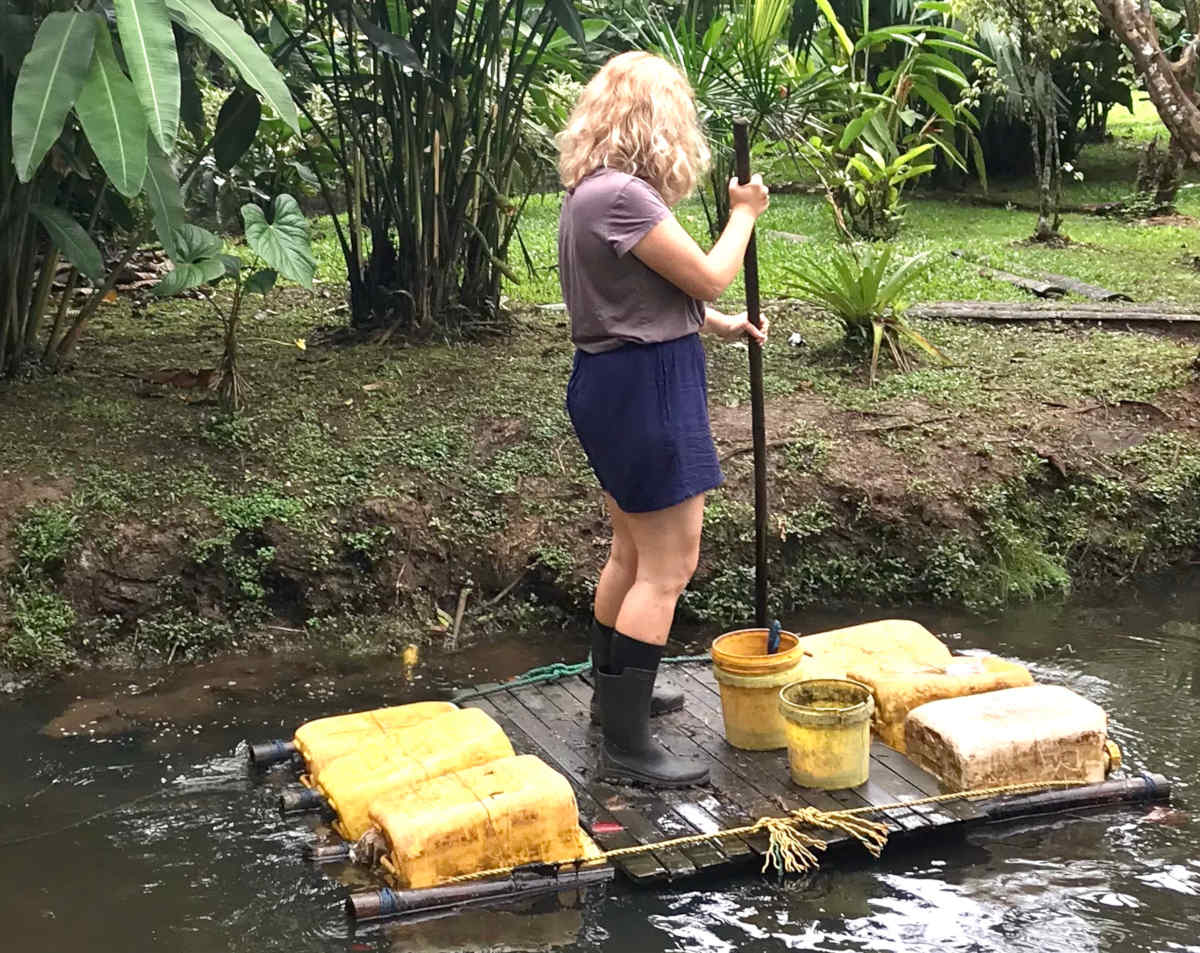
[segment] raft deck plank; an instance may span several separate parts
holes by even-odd
[[[906,757],[874,740],[871,751],[871,773],[867,782],[854,789],[828,791],[800,788],[791,782],[785,751],[752,752],[735,749],[724,740],[719,688],[708,666],[685,664],[664,667],[659,679],[685,693],[684,710],[654,719],[655,734],[672,753],[707,759],[712,775],[709,784],[670,792],[600,781],[593,775],[601,734],[590,722],[591,685],[580,675],[556,682],[510,687],[489,684],[490,694],[464,703],[484,710],[498,720],[519,753],[536,754],[567,777],[576,792],[582,824],[602,849],[609,850],[750,825],[763,816],[779,816],[805,805],[827,812],[918,801],[939,792],[938,781]],[[1040,795],[898,807],[869,817],[888,825],[890,844],[947,835],[1016,814],[1025,803],[1034,813],[1070,803],[1086,806],[1122,800],[1159,800],[1169,797],[1170,784],[1165,778],[1147,776],[1147,784],[1114,781],[1058,793],[1052,798]],[[683,880],[727,868],[760,865],[769,840],[761,834],[652,850],[645,854],[614,859],[613,864],[635,884],[645,885]],[[838,830],[819,832],[831,847],[850,839]]]

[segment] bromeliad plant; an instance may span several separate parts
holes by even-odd
[[[230,413],[240,410],[245,406],[248,389],[238,367],[238,330],[243,304],[248,294],[268,295],[281,277],[297,282],[307,288],[311,287],[316,268],[311,248],[308,223],[295,199],[287,194],[275,197],[270,209],[270,221],[256,204],[247,204],[242,207],[246,243],[252,254],[249,264],[236,256],[225,254],[222,239],[200,227],[186,224],[175,231],[174,267],[153,290],[161,297],[176,295],[183,291],[228,280],[233,286],[226,305],[223,309],[214,296],[207,296],[223,325],[223,351],[217,387],[223,408]],[[303,349],[304,340],[296,340],[295,345]]]
[[[285,81],[270,59],[240,27],[206,0],[116,0],[87,9],[54,9],[66,5],[45,0],[0,0],[0,100],[11,105],[0,114],[0,242],[7,258],[0,268],[0,374],[14,372],[38,341],[60,255],[74,266],[43,353],[60,360],[69,355],[90,316],[114,286],[125,262],[105,273],[105,258],[94,236],[103,211],[118,208],[131,219],[126,200],[144,196],[165,249],[175,254],[175,231],[183,223],[183,206],[171,161],[181,124],[190,123],[198,101],[194,75],[181,69],[180,48],[195,37],[226,62],[258,104],[259,98],[290,127],[297,128],[297,112]],[[77,282],[88,279],[95,289],[69,325],[65,321]]]
[[[936,360],[944,360],[942,353],[911,326],[903,316],[905,291],[931,266],[930,253],[924,253],[893,263],[894,250],[892,246],[852,245],[834,247],[827,263],[808,255],[788,270],[799,297],[827,311],[841,322],[847,342],[870,352],[870,382],[875,383],[880,353],[885,344],[899,370],[908,371],[915,366],[908,346],[913,345]]]

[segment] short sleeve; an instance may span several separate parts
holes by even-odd
[[[623,257],[652,229],[671,213],[669,208],[652,186],[638,178],[630,178],[618,193],[608,212],[602,236],[607,244],[618,257]]]

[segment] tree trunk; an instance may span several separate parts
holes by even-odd
[[[1052,241],[1058,238],[1061,218],[1058,208],[1061,188],[1061,174],[1057,144],[1057,128],[1055,105],[1052,100],[1047,111],[1040,102],[1035,104],[1031,138],[1034,152],[1035,170],[1039,187],[1039,207],[1034,239],[1038,241]]]
[[[1200,51],[1200,36],[1194,36],[1176,62],[1169,59],[1162,49],[1153,15],[1148,4],[1143,5],[1133,0],[1092,0],[1115,34],[1129,50],[1138,74],[1143,77],[1146,89],[1173,141],[1192,164],[1200,164],[1200,97],[1195,90],[1198,55]]]

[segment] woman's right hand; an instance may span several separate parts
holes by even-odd
[[[744,208],[749,211],[756,220],[769,206],[769,189],[764,185],[761,174],[754,174],[746,185],[739,184],[736,177],[730,180],[729,189],[730,207],[731,211],[740,207]]]

